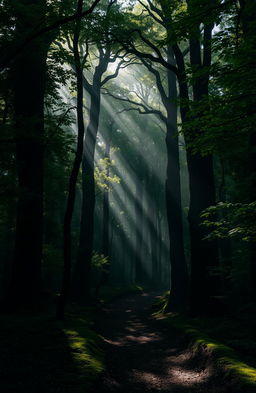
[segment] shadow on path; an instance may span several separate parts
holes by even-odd
[[[151,317],[150,312],[150,306],[157,296],[145,293],[141,295],[134,295],[117,301],[106,307],[96,323],[98,332],[104,337],[107,370],[101,376],[90,393],[109,392],[121,392],[125,393],[138,392],[198,393],[202,392],[213,393],[226,393],[231,392],[223,382],[223,376],[220,370],[215,370],[211,360],[206,355],[196,356],[191,350],[187,348],[185,339],[178,330],[165,327],[162,322]]]

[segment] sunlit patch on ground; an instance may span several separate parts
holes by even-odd
[[[147,372],[142,372],[135,370],[131,373],[131,377],[135,378],[144,384],[149,388],[153,388],[157,390],[162,390],[162,384],[161,380],[158,376],[153,373]]]
[[[205,360],[202,355],[198,360],[193,351],[189,349],[177,330],[165,329],[164,325],[157,319],[151,318],[149,308],[150,303],[155,297],[138,295],[131,299],[124,299],[111,306],[112,312],[105,315],[101,333],[105,338],[107,357],[107,370],[93,391],[93,393],[104,392],[112,393],[149,392],[154,393],[160,391],[164,393],[225,393],[230,392],[222,382],[212,363]],[[113,318],[115,322],[115,329],[113,330]],[[127,311],[131,309],[132,317]],[[149,311],[144,311],[146,306]]]
[[[147,336],[144,335],[140,336],[136,336],[132,335],[126,336],[126,338],[128,341],[132,341],[139,344],[144,344],[149,342],[158,341],[159,341],[159,336],[156,334],[152,333],[151,335],[147,335]]]
[[[191,385],[198,384],[206,382],[210,375],[211,375],[211,371],[210,369],[198,371],[190,370],[183,369],[179,367],[172,366],[170,369],[169,373],[174,381],[179,384]]]

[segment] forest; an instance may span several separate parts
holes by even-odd
[[[123,392],[252,393],[256,391],[256,113],[256,1],[250,0],[0,0],[0,338],[0,372],[2,393],[74,393]]]

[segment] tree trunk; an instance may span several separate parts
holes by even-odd
[[[207,234],[207,230],[201,226],[200,214],[206,208],[215,204],[215,193],[212,156],[204,157],[197,155],[187,154],[190,185],[190,205],[188,217],[190,229],[191,261],[191,284],[190,301],[191,311],[194,313],[203,313],[210,310],[210,300],[212,295],[216,295],[218,292],[217,276],[212,275],[211,269],[218,267],[218,253],[217,242],[204,240],[204,238]]]
[[[166,197],[167,217],[170,239],[170,251],[171,273],[171,288],[168,309],[174,311],[186,308],[188,291],[188,274],[184,248],[181,196],[180,174],[179,151],[179,140],[177,130],[177,106],[175,101],[177,98],[176,75],[168,70],[168,80],[169,102],[166,106],[167,112],[167,130],[166,137],[167,159]],[[169,47],[169,61],[173,62],[173,53]]]
[[[82,161],[82,189],[83,193],[82,200],[82,207],[78,256],[74,273],[74,295],[76,300],[82,303],[89,302],[91,297],[90,292],[90,284],[91,262],[93,247],[94,216],[95,198],[94,159],[96,142],[99,122],[100,108],[100,92],[101,86],[99,82],[95,82],[92,88],[89,122],[84,141],[84,149]]]
[[[136,235],[135,244],[135,282],[138,284],[142,284],[145,280],[143,266],[141,258],[141,254],[143,237],[143,226],[142,228],[143,220],[143,180],[139,178],[140,177],[136,176],[135,182],[136,182],[135,205],[135,231]]]
[[[109,185],[107,181],[106,184],[107,188],[103,190],[103,206],[102,229],[102,241],[101,252],[105,257],[109,257],[109,218],[110,214],[109,203]],[[98,283],[96,287],[95,293],[95,297],[98,298],[100,293],[100,288],[108,282],[110,270],[110,260],[104,266],[104,270],[100,272],[100,275]],[[110,140],[109,135],[107,130],[105,137],[105,149],[104,158],[110,160]],[[109,167],[107,163],[106,175],[108,179],[109,176]]]
[[[25,305],[37,306],[40,297],[41,281],[41,270],[43,227],[43,185],[44,137],[44,102],[46,70],[47,45],[44,35],[30,43],[16,59],[12,69],[13,81],[15,130],[17,142],[16,147],[16,157],[19,191],[16,218],[16,234],[14,256],[10,286],[7,296],[7,301],[10,307],[16,307]],[[43,24],[46,10],[46,0],[40,0],[36,2],[30,0],[21,0],[17,11],[16,34],[18,39],[28,35],[32,31]]]
[[[178,138],[176,126],[169,121],[173,121],[173,110],[168,113],[167,133],[166,138],[167,154],[168,158],[166,186],[166,199],[167,217],[170,239],[170,250],[171,272],[171,289],[168,309],[174,311],[185,308],[187,303],[188,287],[188,275],[184,249],[182,214],[181,198],[180,177],[179,154]]]
[[[202,211],[216,203],[215,196],[215,188],[213,164],[212,156],[203,157],[199,154],[192,154],[189,148],[187,148],[187,159],[189,176],[190,204],[188,217],[190,229],[191,267],[190,309],[193,314],[213,312],[215,308],[213,301],[213,296],[220,293],[220,281],[214,270],[219,267],[218,248],[217,241],[206,241],[204,239],[208,232],[201,224],[200,215]],[[204,30],[204,46],[203,61],[201,58],[201,45],[198,37],[190,37],[190,59],[193,76],[193,98],[194,102],[199,103],[208,96],[209,70],[211,63],[211,36],[212,26],[205,25]],[[190,137],[190,142],[196,141],[197,133],[200,134],[200,129]],[[185,134],[185,140],[187,144],[187,137]],[[200,35],[198,26],[198,36]],[[183,120],[186,122],[186,116]],[[200,71],[200,75],[196,74]],[[200,116],[200,112],[197,116]]]
[[[102,243],[102,252],[104,256],[109,256],[109,192],[108,188],[103,190],[103,224]],[[106,143],[105,150],[104,158],[110,160],[110,142],[106,138],[105,143]],[[109,166],[107,166],[107,169],[106,176],[109,177]]]
[[[155,199],[154,201],[153,199],[153,204],[148,211],[148,224],[150,232],[151,255],[152,261],[152,285],[157,288],[160,288],[160,281],[161,283],[159,264],[159,252],[158,254],[159,242],[160,244],[161,240],[159,237],[159,232],[157,216]]]
[[[64,218],[63,239],[63,254],[64,260],[62,285],[56,311],[58,319],[64,319],[64,309],[69,296],[70,296],[72,256],[71,253],[71,226],[76,194],[76,185],[79,171],[82,159],[83,149],[84,128],[83,111],[83,70],[81,64],[78,45],[79,45],[79,39],[81,27],[81,20],[79,19],[76,24],[73,42],[73,51],[76,75],[77,95],[77,123],[78,133],[76,153],[69,181],[68,196],[66,209]],[[83,6],[83,0],[79,0],[78,3],[77,12],[81,14]]]

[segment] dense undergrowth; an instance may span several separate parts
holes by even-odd
[[[255,337],[256,325],[255,313],[243,312],[233,315],[218,317],[206,317],[194,318],[173,313],[165,313],[168,297],[164,294],[154,306],[154,316],[159,317],[166,323],[183,331],[187,337],[191,346],[194,351],[199,350],[203,348],[209,351],[217,365],[225,369],[227,378],[235,378],[241,390],[247,393],[256,391],[256,360],[255,356],[256,350],[256,341]]]

